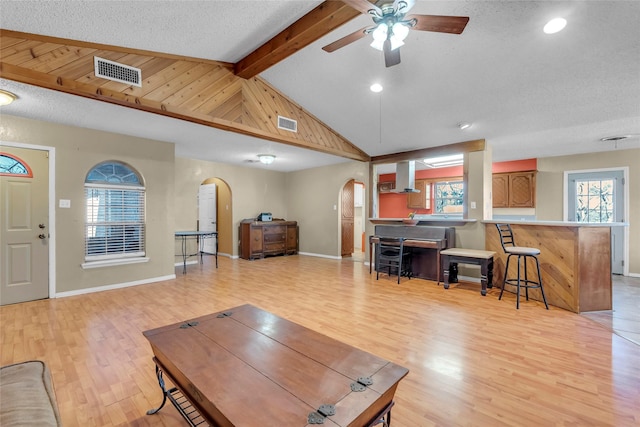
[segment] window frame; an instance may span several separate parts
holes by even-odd
[[[442,215],[463,215],[462,209],[460,212],[449,212],[439,211],[440,208],[444,208],[446,206],[464,206],[464,200],[465,184],[463,179],[457,177],[450,180],[441,180],[433,182],[433,200],[434,198],[433,214]],[[462,188],[460,195],[455,197],[439,197],[439,185],[446,185],[457,184],[461,184]],[[459,203],[440,203],[439,204],[440,200],[451,201],[459,201]]]
[[[135,262],[146,262],[146,192],[146,188],[139,173],[132,167],[120,161],[111,160],[99,163],[90,169],[85,179],[84,188],[85,219],[84,228],[84,261],[83,268],[90,268],[94,266],[111,265]],[[114,171],[113,175],[106,176],[104,181],[88,178],[94,171],[105,166],[113,166]],[[135,174],[138,182],[115,182],[122,178],[130,177],[131,173]],[[123,171],[128,173],[118,175],[118,171]]]

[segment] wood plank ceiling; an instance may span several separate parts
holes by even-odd
[[[319,38],[336,27],[354,18],[360,13],[340,2],[327,1],[322,4],[236,64],[45,36],[0,29],[0,76],[7,79],[159,114],[225,130],[361,161],[370,161],[368,155],[262,79],[257,74]],[[141,69],[143,86],[139,87],[97,77],[94,72],[94,56]],[[283,116],[297,121],[297,133],[277,127],[278,116]]]

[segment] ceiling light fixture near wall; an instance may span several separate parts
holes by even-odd
[[[463,154],[457,154],[453,155],[443,156],[437,157],[424,159],[423,162],[427,167],[432,168],[437,168],[463,165]]]
[[[268,165],[272,164],[275,160],[276,156],[271,154],[259,154],[258,157],[260,162],[266,165]]]
[[[617,135],[619,136],[614,136],[604,137],[600,139],[600,141],[605,142],[613,142],[614,144],[614,148],[617,149],[618,147],[618,142],[620,142],[628,139],[633,137],[633,135]]]
[[[565,27],[567,23],[567,21],[563,18],[558,17],[551,20],[544,26],[543,31],[547,34],[553,34],[562,31]]]
[[[383,86],[382,85],[378,83],[375,83],[370,86],[370,90],[375,93],[378,93],[382,91],[383,90]]]
[[[17,99],[16,95],[10,92],[4,90],[0,90],[0,106],[8,105],[10,104]]]
[[[462,122],[458,123],[459,130],[465,130],[471,127],[471,123],[466,122]]]

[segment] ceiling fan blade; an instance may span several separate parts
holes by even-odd
[[[346,4],[354,9],[359,11],[364,14],[367,14],[369,10],[373,9],[377,11],[379,15],[382,15],[382,11],[379,7],[372,3],[367,0],[341,0]]]
[[[391,41],[388,39],[384,41],[383,48],[385,61],[385,65],[387,68],[396,65],[400,63],[400,50],[401,49],[397,48],[393,50],[391,48]]]
[[[361,29],[354,32],[321,48],[330,53],[343,47],[364,37],[368,34],[364,31],[366,31],[368,27],[365,27]]]
[[[423,15],[413,14],[405,17],[406,20],[416,19],[416,24],[412,28],[416,30],[425,31],[459,34],[463,32],[469,20],[469,17],[448,16],[430,15]]]

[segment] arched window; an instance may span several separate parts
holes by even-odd
[[[0,153],[0,175],[7,176],[15,176],[31,178],[33,175],[32,171],[28,164],[16,156],[8,153]]]
[[[85,181],[86,218],[85,231],[85,262],[145,256],[145,188],[141,176],[129,166],[121,162],[115,161],[107,161],[97,165],[88,172]]]

